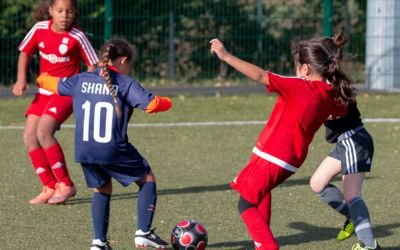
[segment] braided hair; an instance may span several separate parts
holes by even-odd
[[[102,66],[102,76],[105,80],[105,83],[113,99],[115,107],[115,110],[118,116],[122,116],[122,112],[118,104],[117,93],[114,87],[113,88],[112,80],[110,76],[110,72],[108,66],[110,60],[112,61],[120,57],[126,57],[128,63],[131,63],[136,55],[136,48],[130,44],[123,38],[114,37],[109,40],[103,45],[101,49]]]
[[[344,72],[341,67],[341,62],[343,58],[343,53],[341,47],[347,43],[347,38],[341,33],[336,33],[332,38],[328,37],[297,42],[294,46],[293,53],[296,65],[300,65],[307,64],[315,72],[322,76],[324,80],[332,84],[332,96],[338,101],[342,103],[347,104],[355,102],[356,90],[351,86],[352,82]]]
[[[110,44],[106,49],[104,53],[103,52],[102,63],[102,77],[104,78],[105,82],[106,85],[109,90],[110,93],[113,98],[115,109],[116,112],[119,117],[122,115],[122,112],[118,105],[117,94],[114,87],[113,86],[108,67],[108,63],[110,59],[109,57],[110,53],[114,45],[112,44]]]

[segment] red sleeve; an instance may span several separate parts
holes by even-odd
[[[306,85],[307,87],[305,80],[302,79],[298,77],[287,77],[272,73],[273,72],[267,72],[269,80],[269,84],[267,87],[267,91],[270,92],[275,92],[279,94],[284,97],[291,96],[298,94],[301,94],[302,90]]]
[[[18,48],[20,50],[18,51],[24,52],[29,55],[32,55],[37,47],[38,46],[37,41],[37,34],[39,30],[45,26],[44,22],[39,22],[34,25],[25,37],[21,43]]]

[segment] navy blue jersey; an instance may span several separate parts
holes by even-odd
[[[143,159],[139,154],[133,145],[129,143],[127,132],[128,123],[131,117],[134,108],[145,109],[154,97],[154,95],[146,90],[135,80],[111,70],[110,74],[114,88],[117,94],[118,104],[122,111],[122,116],[120,117],[116,114],[114,101],[105,83],[104,78],[100,76],[100,69],[95,70],[97,71],[81,73],[69,78],[60,79],[58,87],[58,92],[60,95],[73,97],[73,108],[76,120],[75,137],[75,160],[80,163],[95,163],[99,164],[122,163],[128,163],[134,165]]]

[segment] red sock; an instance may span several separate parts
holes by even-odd
[[[43,185],[54,189],[57,182],[57,181],[51,169],[48,161],[46,157],[45,153],[41,147],[38,148],[33,150],[28,153],[35,171]]]
[[[268,195],[265,196],[261,202],[257,207],[257,208],[259,212],[263,217],[265,221],[268,225],[270,225],[271,211],[271,192],[269,192]]]
[[[63,182],[68,186],[72,186],[72,181],[69,175],[61,146],[57,143],[52,146],[46,149],[44,149],[47,159],[50,164],[54,174],[58,181],[59,182]]]
[[[241,215],[242,219],[247,227],[248,231],[254,242],[257,250],[277,250],[280,248],[274,238],[269,226],[264,219],[264,218],[259,212],[256,207],[250,207],[244,211]]]

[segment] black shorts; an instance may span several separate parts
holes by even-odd
[[[369,172],[371,168],[371,165],[374,151],[373,140],[369,133],[363,128],[359,128],[361,129],[347,131],[340,136],[336,144],[336,148],[332,150],[329,156],[341,161],[341,171],[343,175],[354,173],[363,172]]]

